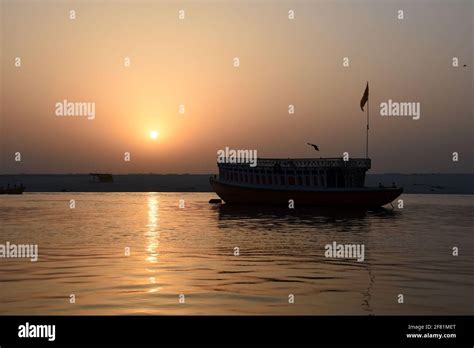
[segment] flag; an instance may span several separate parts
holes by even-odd
[[[364,107],[368,100],[369,94],[369,88],[368,81],[366,87],[366,88],[363,95],[361,100],[360,103],[361,110],[364,111]]]

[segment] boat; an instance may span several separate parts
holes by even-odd
[[[92,175],[92,181],[91,179],[90,183],[113,183],[113,176],[112,174],[104,173],[90,173],[91,177]]]
[[[218,196],[228,204],[245,204],[274,205],[291,207],[300,206],[340,207],[353,208],[379,208],[393,201],[402,194],[404,188],[398,187],[393,183],[391,187],[385,187],[381,184],[377,187],[365,187],[365,180],[366,173],[371,167],[371,160],[369,156],[369,84],[368,80],[360,104],[362,112],[366,106],[367,117],[366,136],[366,158],[351,158],[347,157],[333,158],[262,159],[257,159],[257,163],[242,161],[237,161],[235,157],[227,156],[218,159],[219,174],[210,178],[210,184]],[[319,152],[318,144],[306,143]]]
[[[231,161],[222,161],[218,163],[219,174],[210,178],[210,184],[218,196],[227,204],[270,205],[288,206],[293,202],[294,206],[348,207],[355,208],[377,208],[390,203],[402,194],[403,188],[394,186],[388,187],[381,186],[375,187],[365,187],[365,180],[366,172],[371,168],[371,160],[367,158],[357,158],[347,159],[342,158],[309,158],[287,159],[257,159],[257,165],[252,167],[247,163],[228,163]]]
[[[2,188],[4,187],[0,188],[0,194],[21,194],[24,192],[25,188],[22,184],[18,186],[14,185],[13,187],[9,187],[9,185],[6,189]]]

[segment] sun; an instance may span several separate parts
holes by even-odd
[[[154,140],[158,138],[159,134],[156,130],[151,130],[149,134],[150,139]]]

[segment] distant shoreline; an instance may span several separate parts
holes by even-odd
[[[113,175],[113,183],[92,183],[92,177],[88,174],[1,174],[0,179],[0,187],[22,183],[26,188],[25,192],[213,192],[209,183],[209,178],[214,174],[121,174]],[[389,187],[393,183],[404,188],[404,193],[447,194],[474,194],[474,174],[367,174],[366,181],[366,186],[376,186],[380,183]]]

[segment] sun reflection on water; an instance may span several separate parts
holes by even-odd
[[[159,232],[158,228],[159,206],[158,198],[155,193],[150,193],[148,197],[148,222],[146,226],[147,230],[145,234],[146,240],[146,252],[147,254],[146,261],[152,264],[157,263],[159,254],[158,250],[159,242]],[[155,285],[156,283],[156,279],[153,275],[148,278],[150,284]],[[152,293],[158,291],[160,287],[156,287],[151,288],[148,292]],[[154,269],[147,268],[146,270],[150,273],[154,273]]]
[[[147,245],[146,250],[148,255],[146,260],[152,263],[157,263],[158,249],[159,242],[158,219],[158,210],[159,206],[158,199],[154,193],[150,193],[148,197],[148,215],[147,232],[144,234],[147,238]]]

